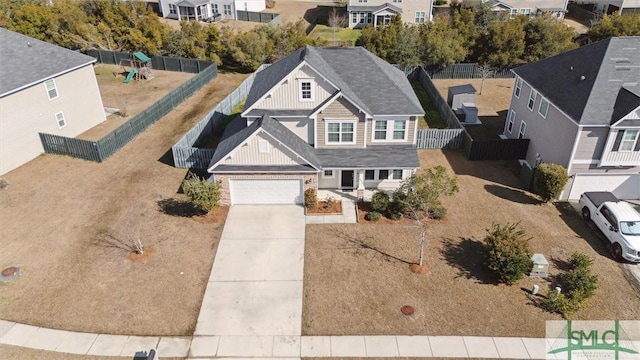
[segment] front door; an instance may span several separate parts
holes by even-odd
[[[342,170],[341,173],[341,188],[346,189],[353,189],[354,187],[354,171],[352,170]]]

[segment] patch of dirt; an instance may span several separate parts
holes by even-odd
[[[23,276],[0,287],[0,319],[53,328],[93,333],[192,336],[224,222],[223,214],[215,222],[201,223],[191,217],[165,212],[157,203],[163,199],[175,199],[179,202],[187,202],[186,196],[177,193],[188,170],[172,167],[171,147],[188,129],[241,83],[248,75],[223,73],[104,162],[97,163],[56,155],[44,155],[2,176],[13,185],[0,193],[0,236],[2,247],[0,254],[0,267],[20,266]],[[119,225],[123,214],[131,214],[131,223],[145,245],[157,251],[142,262],[131,262],[123,250],[100,243],[99,236],[103,230]]]
[[[144,249],[143,253],[139,253],[133,252],[129,253],[128,258],[133,262],[140,262],[147,259],[148,258],[155,253],[155,251],[152,247],[148,246],[145,246]]]
[[[319,200],[316,207],[309,207],[305,208],[307,215],[312,214],[342,214],[342,201],[331,201]]]
[[[444,99],[447,99],[448,91],[449,87],[466,84],[471,84],[475,87],[476,91],[475,103],[478,109],[478,115],[483,125],[466,125],[465,127],[474,140],[486,140],[497,139],[503,132],[507,112],[509,107],[515,79],[486,79],[482,87],[482,79],[435,79],[432,81]]]
[[[574,315],[574,319],[640,319],[640,297],[628,283],[619,264],[613,260],[605,244],[578,215],[569,212],[563,207],[540,203],[534,195],[521,189],[518,177],[512,173],[513,161],[468,161],[460,150],[419,150],[419,156],[422,168],[443,165],[458,176],[460,192],[452,197],[441,199],[448,212],[447,221],[428,225],[424,262],[429,268],[429,275],[419,277],[408,269],[419,257],[419,235],[415,226],[388,224],[340,224],[306,225],[304,281],[303,335],[456,335],[545,337],[545,320],[562,320],[560,315],[547,313],[533,304],[541,298],[528,295],[533,285],[539,285],[541,294],[546,294],[573,251],[579,251],[594,259],[593,271],[598,277],[599,288],[586,307]],[[513,286],[498,285],[496,278],[485,264],[483,242],[487,230],[493,223],[520,222],[520,226],[531,238],[531,247],[534,253],[542,253],[550,263],[548,278],[525,278]],[[407,303],[415,308],[415,313],[409,318],[398,310]]]

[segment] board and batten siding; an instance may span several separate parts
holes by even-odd
[[[588,128],[586,127],[581,129],[578,140],[578,144],[576,150],[575,155],[573,160],[600,160],[604,149],[610,128],[602,127],[592,127]]]
[[[337,148],[360,147],[360,148],[364,147],[365,135],[364,137],[365,117],[364,113],[360,113],[356,107],[344,98],[339,97],[330,104],[321,112],[317,116],[317,138],[316,147]],[[355,144],[346,144],[326,145],[326,120],[352,120],[357,121],[356,125]]]
[[[44,151],[38,133],[40,132],[69,137],[74,137],[102,122],[106,119],[93,66],[92,64],[54,78],[58,95],[56,99],[50,100],[43,82],[4,97],[0,99],[0,109],[2,109],[2,118],[0,122],[0,175],[10,171],[35,158]],[[59,129],[55,115],[62,111],[67,126]]]
[[[256,108],[265,109],[314,109],[328,98],[337,90],[322,77],[305,65],[301,69],[289,75],[283,83],[275,88],[265,99],[255,105]],[[312,84],[313,101],[300,101],[299,86],[299,81],[303,79],[313,79]]]
[[[230,165],[290,165],[305,164],[303,160],[299,159],[297,156],[274,140],[270,137],[262,134],[258,134],[252,138],[244,145],[239,148],[224,160],[221,164]],[[268,153],[260,153],[259,144],[260,140],[266,140],[268,143]]]

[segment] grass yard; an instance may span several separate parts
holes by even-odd
[[[306,229],[303,324],[302,335],[457,335],[545,337],[545,320],[560,320],[561,316],[545,312],[533,304],[527,292],[535,284],[540,285],[541,292],[546,293],[551,283],[544,279],[525,278],[513,286],[497,285],[494,276],[483,263],[481,242],[492,223],[518,222],[530,237],[533,251],[544,254],[550,264],[550,276],[557,275],[573,251],[581,251],[594,259],[593,271],[599,278],[599,288],[587,307],[575,314],[574,319],[640,319],[640,297],[627,282],[619,264],[612,259],[603,242],[568,204],[551,205],[541,204],[530,194],[520,189],[517,163],[506,161],[467,161],[461,151],[420,150],[421,167],[444,166],[457,174],[460,192],[453,197],[442,199],[448,211],[447,219],[429,226],[425,260],[431,269],[428,275],[414,275],[407,267],[418,258],[417,228],[407,225],[358,223],[358,224],[308,225]],[[404,316],[399,309],[404,305],[411,305],[417,310],[413,316]]]
[[[248,75],[236,74],[222,74],[161,119],[103,163],[97,163],[55,155],[43,155],[2,177],[11,184],[0,192],[0,237],[2,244],[0,267],[19,266],[23,276],[8,283],[0,284],[0,319],[59,329],[99,333],[149,335],[192,335],[226,215],[224,207],[210,217],[191,217],[183,195],[178,190],[187,170],[172,167],[170,148],[189,128],[242,82]],[[118,238],[138,234],[147,248],[145,259],[132,259],[109,234]]]
[[[448,87],[465,84],[472,84],[477,91],[475,101],[478,111],[478,115],[483,125],[469,125],[465,127],[474,140],[487,140],[498,139],[498,135],[502,134],[511,97],[515,79],[486,79],[482,88],[482,79],[435,79],[432,81],[442,96],[447,99]]]
[[[418,126],[420,129],[429,128],[438,128],[443,129],[447,127],[446,123],[445,123],[440,114],[436,108],[432,99],[431,98],[418,81],[412,80],[411,84],[422,106],[425,111],[425,116],[420,116]]]
[[[309,36],[315,36],[324,39],[328,41],[330,45],[342,45],[353,46],[360,35],[361,31],[360,29],[356,29],[342,28],[337,29],[334,40],[333,30],[328,25],[317,24]]]
[[[203,139],[200,143],[196,144],[196,147],[203,148],[211,148],[215,149],[218,145],[220,141],[226,127],[229,123],[236,118],[240,119],[239,116],[241,113],[246,101],[246,98],[232,109],[231,114],[227,115],[224,119],[222,124],[215,128],[213,132]]]

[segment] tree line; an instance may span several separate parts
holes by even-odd
[[[461,62],[480,63],[495,68],[537,61],[578,47],[578,41],[589,42],[601,40],[613,36],[625,36],[640,35],[640,14],[606,16],[592,27],[583,38],[579,38],[575,30],[567,26],[560,20],[544,14],[535,17],[517,16],[511,19],[502,18],[484,4],[473,9],[452,8],[451,16],[438,16],[431,22],[419,25],[403,24],[399,15],[392,19],[390,26],[377,28],[369,27],[364,29],[356,44],[364,47],[391,63],[401,64],[405,66],[432,65],[446,66]]]
[[[303,20],[275,27],[264,25],[250,31],[239,33],[227,27],[219,28],[194,21],[182,21],[178,30],[163,22],[144,2],[112,0],[59,0],[48,6],[47,0],[0,0],[0,26],[32,37],[68,48],[84,50],[93,48],[127,52],[141,51],[149,55],[160,55],[211,60],[217,63],[247,71],[253,71],[263,63],[273,62],[306,45],[321,46],[326,44],[326,40],[306,36],[306,24]],[[366,27],[355,44],[364,47],[389,62],[404,65],[436,65],[445,66],[460,62],[478,62],[495,68],[539,60],[577,47],[576,33],[558,20],[545,16],[528,17],[520,16],[510,19],[499,19],[486,5],[471,9],[452,7],[451,16],[437,17],[431,22],[419,25],[403,24],[400,17],[393,18],[389,27]],[[589,42],[613,36],[640,35],[640,14],[606,16],[591,28],[586,36]]]

